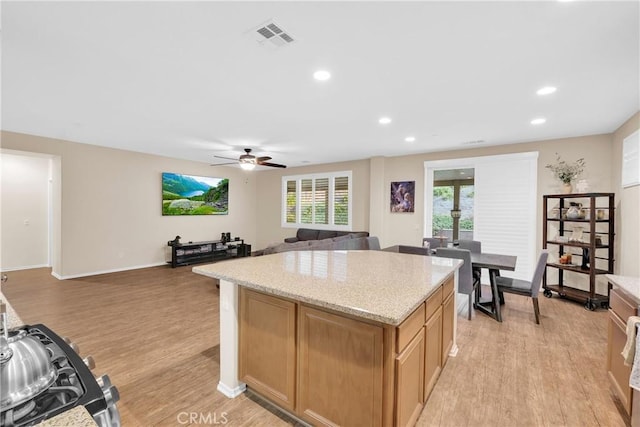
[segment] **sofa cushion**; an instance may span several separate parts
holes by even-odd
[[[318,236],[319,230],[303,228],[299,228],[296,234],[297,239],[301,241],[306,240],[318,240]]]
[[[337,236],[338,236],[337,232],[332,230],[318,230],[317,240],[323,240],[329,238],[333,238]]]

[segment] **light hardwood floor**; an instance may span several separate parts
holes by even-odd
[[[171,426],[222,423],[235,426],[275,426],[292,424],[245,395],[229,400],[216,390],[219,374],[219,329],[218,312],[219,292],[212,279],[191,273],[191,267],[170,268],[165,266],[63,281],[53,279],[48,268],[11,272],[2,290],[25,323],[44,323],[61,335],[66,335],[78,344],[82,355],[92,354],[96,361],[95,374],[107,373],[120,391],[121,399],[118,405],[124,426]],[[621,416],[609,387],[605,369],[607,332],[606,311],[588,312],[581,305],[556,298],[540,298],[541,325],[535,325],[531,299],[506,294],[502,324],[478,312],[468,321],[465,313],[458,313],[458,356],[449,359],[418,421],[418,426],[626,426],[629,420]]]

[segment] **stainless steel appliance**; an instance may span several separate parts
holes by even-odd
[[[82,359],[76,351],[77,347],[41,324],[23,326],[9,330],[5,327],[0,335],[0,426],[30,426],[60,414],[80,404],[91,414],[98,425],[102,427],[120,427],[120,419],[116,404],[119,399],[118,391],[106,375],[96,379],[90,369],[94,367],[91,356]],[[7,324],[3,314],[2,325]]]

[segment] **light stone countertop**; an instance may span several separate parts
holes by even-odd
[[[8,329],[11,329],[15,327],[21,326],[24,324],[22,321],[1,291],[0,292],[0,300],[5,304],[7,311]]]
[[[81,427],[96,427],[97,425],[92,417],[84,406],[77,406],[52,418],[44,421],[38,425],[46,427],[68,426]],[[24,325],[24,323],[20,318],[8,301],[4,295],[0,291],[0,300],[6,305],[8,317],[8,328],[10,329]]]
[[[621,289],[631,296],[635,298],[636,300],[640,300],[640,277],[624,276],[609,274],[604,275],[612,285]]]
[[[370,250],[366,251],[292,251],[254,257],[241,258],[193,267],[195,273],[231,282],[245,287],[391,325],[397,326],[450,275],[458,268],[462,261],[453,259]]]

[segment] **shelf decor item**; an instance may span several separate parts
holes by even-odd
[[[563,192],[566,194],[570,194],[572,190],[572,181],[576,178],[583,172],[585,165],[584,158],[581,158],[572,163],[568,163],[564,160],[561,159],[560,155],[556,152],[556,162],[552,164],[547,164],[545,167],[551,170],[555,177],[564,184]]]

